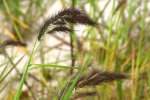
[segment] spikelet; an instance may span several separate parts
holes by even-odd
[[[49,31],[48,32],[49,34],[57,31],[58,32],[71,32],[72,30],[67,27],[61,26],[57,27],[56,27]]]
[[[97,70],[93,70],[91,71],[86,75],[81,77],[80,78],[77,83],[77,87],[81,87],[79,88],[86,86],[93,86],[98,85],[104,82],[110,82],[115,80],[126,79],[127,77],[128,76],[122,73],[108,72],[104,72]]]
[[[40,40],[43,35],[48,32],[48,33],[52,33],[58,31],[65,32],[69,32],[71,31],[70,24],[78,24],[89,25],[93,26],[97,24],[93,21],[93,20],[89,18],[87,14],[82,11],[79,10],[74,8],[67,8],[69,9],[65,9],[61,11],[56,15],[46,20],[42,27],[41,28],[38,36],[38,40]]]
[[[26,43],[19,41],[9,40],[7,40],[3,42],[2,46],[26,46]]]

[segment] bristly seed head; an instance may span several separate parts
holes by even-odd
[[[92,19],[89,18],[87,14],[82,11],[78,9],[73,8],[69,8],[67,9],[63,9],[65,10],[61,11],[56,15],[45,21],[45,22],[41,28],[38,36],[38,40],[40,40],[43,35],[48,32],[48,33],[52,33],[58,31],[65,32],[69,32],[72,30],[68,27],[71,27],[68,25],[73,24],[81,24],[94,26],[96,25],[96,21],[95,23]],[[51,28],[47,28],[50,26],[51,26]]]
[[[114,80],[128,79],[127,78],[129,77],[127,75],[122,73],[108,72],[103,72],[95,69],[90,72],[86,74],[88,75],[82,76],[81,76],[77,83],[77,87],[81,87],[80,88],[87,86],[95,86],[104,82],[110,82]]]
[[[48,31],[49,35],[50,33],[59,32],[71,32],[72,30],[67,27],[63,26],[58,26],[58,27],[51,29],[53,30]]]
[[[26,46],[27,44],[23,42],[19,41],[9,40],[8,40],[4,41],[4,43],[0,46],[11,46],[9,45],[14,46]]]

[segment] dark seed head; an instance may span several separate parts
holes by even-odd
[[[66,32],[67,30],[67,32],[71,31],[70,28],[68,28],[70,24],[81,24],[94,26],[97,24],[91,19],[90,19],[86,13],[78,9],[73,8],[70,8],[66,9],[62,11],[61,11],[56,15],[52,17],[45,21],[45,22],[41,28],[38,36],[38,40],[40,40],[44,33],[45,34],[46,32],[51,33],[57,31]],[[51,26],[50,30],[49,27],[49,26]]]
[[[110,82],[114,80],[126,79],[127,77],[128,76],[122,73],[107,72],[103,72],[96,70],[94,70],[90,72],[85,76],[82,76],[77,83],[77,87],[92,86],[94,86],[100,84],[104,82]]]
[[[24,43],[19,41],[9,40],[5,40],[7,41],[3,41],[5,42],[1,45],[6,46],[10,46],[8,45],[17,46],[26,46],[26,43]]]
[[[64,26],[58,26],[60,27],[55,27],[55,28],[47,32],[50,34],[56,32],[71,32],[72,30]]]

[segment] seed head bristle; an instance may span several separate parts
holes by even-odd
[[[52,29],[53,30],[48,31],[49,34],[56,32],[71,32],[72,30],[67,27],[61,26],[57,27]]]
[[[114,80],[126,79],[127,77],[128,76],[122,73],[107,72],[102,72],[97,70],[93,70],[93,71],[88,73],[88,75],[84,76],[83,76],[79,79],[77,83],[77,87],[92,86],[94,86],[100,84],[104,82],[110,82]]]
[[[61,11],[56,15],[52,17],[45,21],[45,22],[41,28],[38,36],[38,40],[40,40],[44,33],[45,34],[46,32],[51,33],[57,31],[66,32],[67,30],[67,32],[71,31],[70,28],[67,27],[70,27],[70,24],[80,24],[89,25],[93,26],[97,24],[91,19],[90,19],[86,13],[78,9],[72,8],[67,8],[69,9],[65,9]],[[51,28],[47,28],[50,26],[51,26]]]
[[[92,25],[90,26],[96,25],[96,21],[95,23],[92,19],[90,19],[86,13],[78,9],[74,8],[68,8],[70,9],[66,9],[62,11],[58,14],[58,17],[60,17],[64,20],[69,23],[77,24],[78,22],[79,24]]]
[[[3,41],[5,42],[1,45],[6,46],[10,46],[8,45],[15,46],[26,46],[26,43],[24,43],[20,41],[9,40],[5,40],[7,41]]]

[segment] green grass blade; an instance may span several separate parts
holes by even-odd
[[[73,80],[72,79],[72,84],[71,85],[68,89],[66,93],[63,97],[62,100],[69,100],[72,95],[73,91],[78,80],[80,76],[80,74],[79,72]]]
[[[14,100],[19,100],[20,97],[22,92],[22,88],[24,84],[25,80],[27,76],[29,67],[32,60],[32,57],[34,53],[37,41],[37,38],[34,44],[34,47],[33,47],[31,55],[28,61],[26,67],[25,65],[25,70],[21,78],[21,80],[19,84],[19,87],[14,98]]]
[[[40,68],[59,68],[70,69],[72,67],[63,65],[53,64],[30,64],[31,68],[30,66],[30,71],[31,69]],[[80,69],[78,67],[74,67],[74,69]]]

